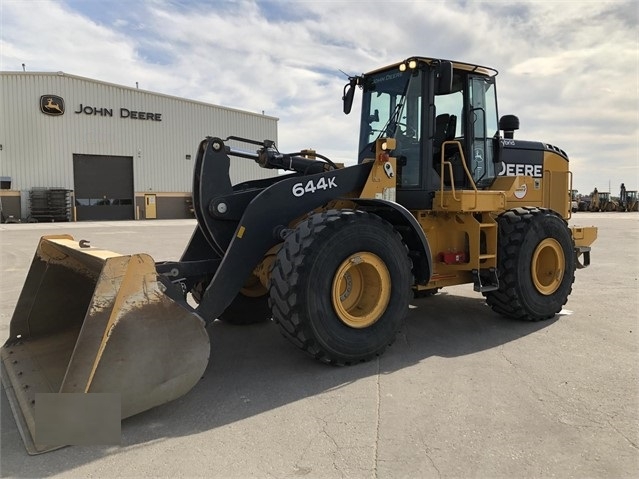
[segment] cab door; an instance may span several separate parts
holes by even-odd
[[[470,75],[469,80],[469,113],[468,117],[470,137],[470,147],[468,151],[467,166],[477,187],[480,188],[490,186],[496,175],[494,160],[496,144],[493,140],[499,132],[498,126],[495,84],[493,77],[476,76]]]

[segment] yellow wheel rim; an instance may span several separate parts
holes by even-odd
[[[332,288],[332,303],[339,319],[345,324],[353,328],[364,328],[370,326],[379,320],[389,304],[391,289],[390,273],[384,262],[375,254],[368,252],[360,252],[350,256],[340,264],[334,277]]]
[[[565,258],[563,250],[558,241],[552,238],[545,238],[537,247],[533,255],[531,267],[533,281],[536,288],[542,295],[550,295],[557,291],[560,286],[564,276],[565,270]]]

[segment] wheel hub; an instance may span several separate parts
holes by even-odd
[[[564,276],[565,268],[565,259],[562,247],[558,241],[553,238],[547,238],[540,242],[534,252],[531,265],[531,272],[534,285],[539,292],[544,295],[550,295],[557,291],[561,284]]]
[[[335,274],[332,287],[332,300],[335,312],[340,320],[345,324],[353,328],[364,328],[372,325],[383,315],[389,303],[391,289],[390,274],[383,260],[373,253],[367,252],[360,252],[350,256],[341,263]]]

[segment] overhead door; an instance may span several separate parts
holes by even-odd
[[[135,219],[133,175],[133,157],[73,154],[73,158],[76,217],[77,221],[88,220],[126,220]]]

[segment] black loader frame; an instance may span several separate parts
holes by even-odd
[[[362,210],[374,212],[395,226],[408,246],[413,263],[413,274],[420,284],[429,283],[432,258],[424,232],[410,212],[399,204],[381,199],[360,199],[351,195],[361,190],[369,177],[373,162],[362,163],[348,168],[336,168],[329,162],[294,154],[280,154],[271,141],[260,142],[231,136],[225,140],[209,136],[199,144],[195,166],[193,190],[193,205],[198,224],[179,262],[156,262],[156,267],[167,289],[166,294],[177,300],[201,282],[208,283],[195,312],[208,323],[218,318],[231,303],[252,273],[270,249],[281,243],[291,231],[292,223],[313,211],[342,198],[346,201],[353,202]],[[295,173],[266,179],[249,181],[232,186],[229,175],[230,156],[249,159],[259,162],[262,167],[289,169]],[[261,146],[256,153],[235,149],[225,144],[228,139]],[[310,181],[314,185],[326,185],[310,193],[301,193],[299,184],[308,185]]]

